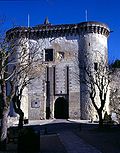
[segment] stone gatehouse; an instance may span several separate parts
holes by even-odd
[[[47,18],[44,23],[33,27],[18,27],[11,29],[7,32],[7,37],[11,38],[13,34],[18,40],[22,38],[23,40],[26,39],[34,45],[39,44],[40,48],[36,51],[37,53],[36,57],[39,61],[38,65],[34,67],[34,71],[35,69],[40,68],[37,78],[33,79],[29,85],[25,89],[23,93],[22,102],[22,108],[25,114],[25,117],[31,120],[57,118],[85,119],[91,119],[96,117],[96,113],[94,109],[88,96],[82,90],[83,88],[80,82],[80,75],[81,71],[78,64],[83,62],[83,54],[87,52],[93,57],[87,57],[93,64],[97,62],[98,56],[97,58],[96,52],[99,51],[102,55],[105,60],[107,60],[108,51],[107,50],[107,40],[110,31],[107,25],[103,24],[103,23],[91,21],[92,22],[83,22],[76,24],[69,24],[53,25],[49,23]],[[20,52],[20,48],[18,48],[18,52]]]

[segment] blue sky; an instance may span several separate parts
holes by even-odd
[[[0,19],[4,19],[6,24],[4,24],[4,27],[8,29],[13,27],[13,25],[22,26],[27,26],[27,19],[28,13],[30,16],[30,26],[34,26],[43,23],[46,16],[48,16],[49,20],[52,24],[76,23],[77,23],[85,21],[85,11],[87,8],[88,16],[88,21],[98,21],[106,23],[110,28],[113,32],[110,35],[108,44],[109,52],[109,60],[112,61],[116,59],[120,59],[120,0],[23,0],[19,1],[17,0],[11,1],[6,0],[2,1],[0,0]]]

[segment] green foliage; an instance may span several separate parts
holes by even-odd
[[[117,59],[111,64],[112,68],[120,68],[120,60],[118,59]]]

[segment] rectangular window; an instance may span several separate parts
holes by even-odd
[[[53,61],[53,49],[45,49],[45,61]]]
[[[94,63],[94,70],[97,71],[98,69],[98,63]]]

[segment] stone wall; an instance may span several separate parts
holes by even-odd
[[[81,67],[83,67],[83,63],[85,67],[94,71],[94,63],[98,63],[101,62],[105,65],[108,59],[107,56],[107,37],[103,35],[97,33],[93,34],[91,33],[87,33],[80,36],[79,45],[80,63]],[[81,87],[80,85],[81,91],[81,95],[80,93],[81,99],[81,113],[82,111],[81,118],[84,119],[91,119],[96,120],[96,116],[97,114],[94,108],[92,103],[91,102],[89,94],[87,91],[89,90],[86,84],[81,83]],[[99,95],[97,96],[96,94],[96,100],[98,106],[100,102]],[[80,72],[82,75],[83,71],[82,68]],[[82,77],[88,77],[83,74],[84,76]],[[80,81],[82,82],[82,80]]]
[[[80,38],[78,35],[74,36],[67,36],[63,37],[49,38],[35,40],[31,40],[34,44],[38,44],[40,45],[38,51],[37,49],[36,58],[40,57],[40,62],[44,68],[44,70],[39,72],[38,74],[39,78],[32,80],[32,84],[30,84],[29,89],[29,114],[28,112],[29,119],[45,119],[46,117],[46,106],[51,108],[50,109],[50,117],[54,119],[54,109],[56,97],[69,97],[67,98],[69,105],[69,118],[81,119],[96,119],[96,114],[97,114],[92,104],[88,94],[86,92],[86,86],[81,83],[81,86],[80,83],[80,75],[79,66],[79,61],[84,63],[85,57],[87,54],[87,59],[85,62],[87,64],[92,64],[95,62],[100,62],[101,58],[99,57],[101,56],[107,61],[107,37],[100,34],[88,34],[86,33],[85,35],[81,35]],[[48,49],[51,48],[54,50],[54,57],[53,61],[47,62],[45,60],[45,49]],[[48,98],[46,94],[46,81],[47,75],[46,70],[47,66],[49,69],[49,80],[50,89],[49,87],[50,97]],[[68,76],[68,80],[66,80],[66,70],[67,66],[69,69]],[[63,53],[64,57],[60,57],[60,53]],[[54,66],[55,68],[55,72],[53,72]],[[36,106],[32,106],[33,102]],[[97,100],[99,104],[99,97]],[[55,88],[55,91],[53,91],[53,88]],[[39,107],[38,105],[34,103],[38,103]],[[68,85],[67,87],[67,83],[68,81]]]
[[[87,88],[86,86],[82,84],[80,75],[83,73],[79,66],[84,62],[86,66],[91,65],[93,66],[95,62],[101,62],[101,55],[103,60],[107,62],[107,55],[108,57],[107,48],[107,38],[109,34],[109,28],[104,24],[97,22],[84,22],[79,24],[63,25],[59,25],[54,26],[50,24],[51,25],[42,25],[37,27],[33,27],[28,29],[24,27],[25,28],[17,28],[7,31],[7,36],[10,40],[16,35],[23,38],[25,37],[29,39],[29,43],[27,44],[29,48],[27,51],[31,53],[35,50],[35,54],[34,58],[37,62],[33,63],[33,68],[31,74],[34,78],[31,82],[27,88],[27,92],[23,96],[23,100],[25,102],[24,109],[26,113],[26,118],[27,116],[30,120],[41,119],[46,119],[47,110],[49,107],[50,118],[54,118],[55,105],[56,99],[60,97],[64,97],[68,103],[69,109],[69,118],[80,119],[87,119],[96,118],[96,113],[91,103],[89,96],[86,92]],[[53,49],[53,60],[45,61],[46,57],[45,49]],[[20,48],[18,48],[18,53],[20,52]],[[99,98],[97,100],[99,104]],[[26,99],[24,100],[24,96]]]
[[[33,80],[32,79],[32,83],[29,86],[29,119],[45,119],[46,117],[46,106],[51,108],[50,109],[50,117],[54,119],[54,112],[55,100],[60,97],[67,97],[67,100],[69,104],[69,117],[72,118],[80,118],[80,90],[79,77],[78,56],[78,40],[77,42],[78,36],[65,36],[67,37],[49,38],[42,39],[36,40],[31,40],[34,44],[38,44],[36,43],[42,44],[39,48],[38,53],[37,51],[36,57],[38,57],[42,55],[42,57],[40,61],[45,69],[44,68],[44,72],[42,71],[38,72],[39,79],[37,78]],[[44,61],[45,59],[45,49],[48,49],[51,48],[54,50],[54,60],[49,62]],[[49,88],[50,95],[49,99],[46,94],[46,84],[47,74],[49,79],[48,79],[50,87]],[[40,103],[39,107],[36,106],[36,108],[31,108],[31,103],[35,103],[35,101],[39,103]],[[63,53],[65,57],[59,57],[59,53]],[[67,75],[67,66],[69,70]],[[43,86],[45,87],[43,92]],[[48,68],[48,73],[47,70],[47,66]]]
[[[45,91],[46,93],[45,88],[45,69],[41,69],[41,70],[38,74],[38,75],[35,79],[31,80],[31,84],[30,82],[28,89],[29,106],[28,113],[29,119],[35,119],[39,120],[40,119],[44,119],[45,117],[45,113],[46,105],[45,100],[46,102]]]

